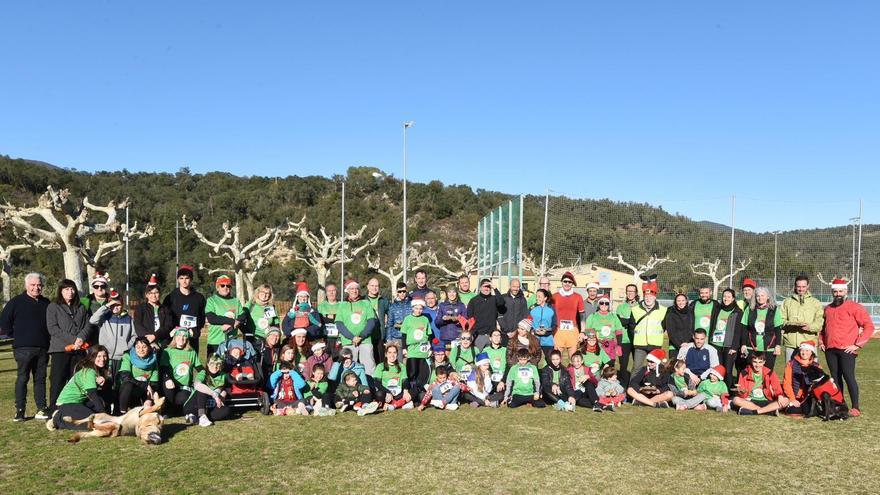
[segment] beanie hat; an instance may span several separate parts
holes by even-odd
[[[282,333],[282,332],[280,328],[274,326],[267,328],[266,335],[267,337],[272,334],[275,333],[279,334],[279,337]]]
[[[586,288],[589,289],[597,289],[597,291],[600,287],[598,283],[596,282],[589,282]]]
[[[476,357],[475,365],[477,366],[481,366],[485,364],[490,364],[490,359],[487,353],[483,352],[480,352]]]
[[[569,270],[562,275],[561,280],[561,281],[570,280],[572,281],[573,285],[577,285],[574,275]]]
[[[799,349],[807,349],[811,351],[812,351],[813,355],[817,355],[817,349],[815,341],[811,340],[807,340],[807,341],[802,342],[799,347]]]
[[[517,326],[522,329],[528,331],[532,330],[533,322],[531,317],[526,317],[518,322]]]
[[[322,349],[326,348],[326,344],[323,342],[317,342],[311,346],[311,350],[313,353],[321,349]]]
[[[191,277],[189,278],[194,278],[194,270],[192,266],[188,265],[180,265],[177,271],[177,277],[186,276]]]
[[[702,374],[700,378],[704,380],[708,379],[711,374],[713,374],[717,376],[719,380],[723,380],[727,371],[723,365],[717,365],[710,368],[704,372]]]
[[[742,288],[749,287],[753,289],[757,288],[757,283],[752,279],[746,276],[743,280],[742,284]]]
[[[411,307],[422,306],[420,307],[425,307],[426,305],[425,301],[423,299],[419,298],[413,298],[411,301]]]
[[[306,282],[298,282],[295,287],[295,296],[306,295],[304,296],[309,296],[309,290],[308,286]]]
[[[443,342],[436,338],[435,337],[432,341],[432,351],[436,353],[445,352],[446,348],[445,344]]]
[[[348,290],[351,288],[360,288],[360,286],[358,282],[352,279],[350,279],[345,282],[344,286],[344,290]]]
[[[114,300],[119,300],[122,298],[121,297],[118,291],[114,288],[110,288],[109,293],[109,299]]]
[[[839,278],[835,278],[832,282],[831,286],[832,290],[842,290],[847,289],[848,285],[846,280]]]
[[[233,339],[229,341],[228,342],[228,346],[227,346],[229,350],[237,348],[243,350],[244,350],[245,347],[243,341],[242,341],[238,339]]]

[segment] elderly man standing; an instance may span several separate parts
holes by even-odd
[[[817,335],[823,327],[824,319],[824,310],[821,302],[812,296],[809,290],[810,286],[808,277],[801,275],[796,277],[794,291],[782,304],[781,313],[783,320],[783,343],[786,355],[786,363],[798,351],[800,344],[806,341],[815,341]]]
[[[858,385],[855,378],[855,366],[858,353],[870,339],[874,332],[874,325],[864,306],[847,299],[848,289],[846,280],[836,279],[832,283],[833,302],[824,309],[824,326],[820,334],[820,347],[825,353],[830,372],[835,381],[841,388],[844,380],[849,393],[851,402],[850,415],[854,417],[860,416]]]
[[[17,376],[15,386],[15,411],[14,422],[24,421],[28,380],[32,374],[34,381],[33,393],[37,409],[35,419],[48,419],[46,393],[46,382],[50,336],[48,332],[46,314],[50,301],[42,295],[44,279],[40,273],[29,273],[25,278],[25,292],[11,299],[5,306],[0,317],[0,333],[13,337],[13,355],[17,365]]]
[[[366,300],[369,301],[375,313],[377,319],[377,323],[372,335],[372,342],[377,343],[385,342],[387,329],[386,325],[387,321],[387,315],[389,310],[390,304],[386,298],[380,294],[380,284],[378,279],[374,277],[368,280],[367,285],[367,295]],[[384,349],[382,345],[375,345],[373,350],[375,362],[381,361],[384,354]]]
[[[363,365],[367,374],[371,375],[375,369],[376,363],[373,354],[373,343],[372,336],[377,324],[377,319],[371,303],[360,295],[360,284],[353,280],[347,280],[343,286],[347,295],[345,300],[339,304],[335,322],[340,334],[340,341],[344,349],[350,349],[353,359]]]

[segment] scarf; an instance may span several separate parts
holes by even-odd
[[[559,294],[565,297],[572,296],[570,295],[574,294],[574,288],[571,289],[567,291],[563,288],[560,288],[559,290]]]
[[[129,355],[132,365],[142,370],[148,371],[154,368],[157,360],[155,352],[151,352],[147,357],[143,358],[139,357],[136,352],[135,347],[131,347],[129,351]]]

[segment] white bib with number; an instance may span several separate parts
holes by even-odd
[[[492,373],[490,377],[492,382],[501,382],[502,378],[502,373],[498,372],[494,373]]]
[[[532,380],[533,374],[530,368],[520,368],[517,372],[521,382],[528,383]]]
[[[419,349],[419,350],[421,353],[425,353],[429,352],[430,348],[430,346],[428,343],[427,343],[420,344]]]
[[[264,311],[264,317],[268,319],[270,319],[276,317],[276,313],[274,307],[266,307]]]
[[[197,325],[197,319],[195,316],[185,315],[181,315],[179,323],[179,326],[185,328],[195,328]]]
[[[560,330],[570,330],[574,329],[574,324],[572,320],[561,320],[560,323],[560,327],[559,325]]]
[[[336,337],[340,334],[337,328],[335,323],[326,323],[325,326],[326,333],[328,337]]]
[[[440,387],[440,391],[444,394],[448,392],[453,388],[452,384],[448,382],[444,382]]]

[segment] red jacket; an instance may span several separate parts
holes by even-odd
[[[840,306],[827,305],[824,310],[825,319],[823,328],[820,334],[820,339],[826,348],[843,349],[854,344],[861,348],[868,342],[874,332],[874,325],[864,306],[850,300],[845,300]]]
[[[763,382],[762,387],[765,397],[772,401],[784,394],[777,375],[768,367],[764,366],[762,370],[763,374]],[[738,383],[738,396],[744,399],[748,399],[755,385],[755,381],[753,378],[754,370],[751,365],[748,365],[739,376]]]

